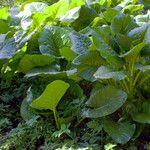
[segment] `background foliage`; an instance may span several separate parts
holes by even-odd
[[[1,149],[52,149],[103,149],[109,150],[114,149],[122,150],[125,149],[149,149],[150,119],[150,50],[150,17],[149,2],[146,0],[140,1],[134,0],[61,0],[59,1],[11,1],[0,2],[3,4],[0,10],[0,80],[0,116],[2,116],[0,122],[0,141]]]

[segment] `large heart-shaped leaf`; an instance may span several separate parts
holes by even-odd
[[[105,120],[104,121],[104,129],[109,135],[110,136],[111,136],[114,141],[118,143],[123,144],[127,143],[132,137],[135,131],[136,126],[133,124],[131,124],[127,122],[115,122],[111,120],[107,120],[109,119]]]
[[[48,84],[46,88],[42,94],[41,96],[34,100],[33,101],[31,105],[34,108],[38,108],[51,109],[49,110],[55,111],[56,107],[63,96],[69,87],[70,85],[61,80],[56,80],[52,82],[53,83]]]
[[[123,91],[112,86],[106,86],[106,87],[99,90],[95,90],[92,94],[87,102],[87,105],[91,108],[84,112],[83,115],[87,117],[94,118],[102,117],[107,115],[111,114],[121,107],[125,102],[127,98],[127,94]]]

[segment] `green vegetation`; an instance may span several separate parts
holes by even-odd
[[[146,150],[150,149],[150,65],[150,13],[148,0],[138,1],[140,0],[73,0],[47,1],[13,1],[10,6],[8,1],[0,10],[0,93],[0,149],[5,150],[13,149],[20,150],[29,149],[58,150],[62,149],[66,150],[69,149],[74,150],[78,149],[91,150]]]

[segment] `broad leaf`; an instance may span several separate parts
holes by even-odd
[[[111,24],[111,28],[114,33],[118,33],[125,34],[129,32],[131,30],[137,26],[133,19],[128,15],[126,14],[121,14],[123,13],[119,14],[116,16],[115,17],[112,22]]]
[[[0,35],[2,33],[3,34],[7,33],[10,29],[6,21],[0,19],[0,28],[1,26],[0,31]]]
[[[0,11],[0,19],[2,19],[7,20],[10,14],[8,10],[8,8],[4,7],[6,8],[1,8]]]
[[[77,68],[77,71],[78,75],[85,79],[90,81],[94,81],[95,79],[93,75],[100,66],[105,63],[105,61],[100,55],[98,51],[88,51],[90,52],[80,55],[73,60],[73,64],[75,64]]]
[[[135,16],[136,21],[139,26],[140,24],[140,26],[145,24],[146,23],[150,21],[150,9],[149,11],[148,9],[147,14],[143,15],[144,14]]]
[[[129,13],[130,15],[138,12],[138,11],[143,9],[144,5],[140,4],[136,5],[129,5],[123,8],[124,13]]]
[[[71,61],[75,60],[74,59],[77,55],[68,47],[64,47],[60,49],[60,53],[62,57],[63,56],[66,60]]]
[[[104,80],[102,79],[111,79],[118,80],[122,80],[126,78],[126,75],[124,71],[115,71],[110,67],[106,66],[102,66],[99,68],[98,69],[95,73],[94,76],[96,79]]]
[[[111,43],[110,42],[110,28],[108,26],[104,26],[106,27],[95,28],[92,34],[93,36],[93,41],[97,49],[100,53],[103,58],[109,63],[112,65],[117,66],[115,67],[119,67],[122,66],[123,62],[121,58],[119,58],[119,56],[116,52],[112,47]]]
[[[16,52],[16,46],[15,39],[13,38],[11,38],[4,41],[5,42],[0,42],[0,59],[9,59],[13,57],[13,56]]]
[[[29,121],[27,120],[34,118],[32,117],[36,117],[34,116],[36,115],[31,112],[31,108],[30,104],[32,100],[33,96],[32,95],[31,87],[30,87],[27,92],[27,96],[22,102],[20,110],[21,116],[25,121]]]
[[[77,54],[80,54],[87,53],[87,52],[90,47],[92,43],[91,44],[90,38],[84,35],[74,31],[73,30],[70,34],[71,43],[72,43],[71,49]]]
[[[57,19],[58,18],[59,18],[64,15],[71,9],[75,7],[77,7],[85,4],[85,1],[83,0],[77,0],[79,1],[75,0],[72,0],[68,2],[67,0],[61,0],[56,3],[50,6],[49,6],[45,9],[45,13],[48,14],[49,14],[49,15],[52,19],[53,20]]]
[[[121,53],[125,52],[130,50],[132,43],[132,39],[125,35],[121,34],[117,33],[119,34],[116,34],[116,41],[121,50]]]
[[[89,25],[95,18],[96,17],[98,17],[98,15],[94,10],[90,8],[85,5],[80,7],[74,8],[74,9],[69,11],[66,15],[60,18],[61,21],[67,23],[71,24],[71,25],[75,30],[79,31],[83,29]],[[84,17],[87,16],[89,17]]]
[[[110,136],[111,136],[114,141],[120,144],[124,144],[128,142],[132,137],[135,131],[136,126],[133,124],[131,124],[127,122],[116,122],[109,120],[105,120],[104,123],[104,129],[109,135]]]
[[[130,61],[131,60],[135,59],[139,54],[143,47],[146,46],[146,43],[142,42],[144,43],[141,43],[132,48],[131,50],[124,54],[119,57],[124,57],[126,59]]]
[[[19,66],[19,71],[26,73],[32,70],[33,68],[46,66],[51,65],[51,64],[54,60],[54,58],[49,56],[36,54],[35,55],[31,55],[27,54],[21,59]]]
[[[83,115],[87,117],[94,118],[103,117],[113,113],[121,107],[125,102],[127,98],[127,94],[123,91],[112,86],[105,86],[107,87],[97,90],[94,91],[96,92],[92,92],[92,94],[87,102],[87,105],[91,108],[84,112]]]
[[[111,8],[107,9],[103,14],[103,15],[107,22],[111,22],[113,19],[119,12],[118,10]]]
[[[53,111],[57,108],[56,107],[63,96],[69,87],[69,84],[64,82],[65,81],[60,80],[56,80],[52,82],[53,83],[48,84],[46,88],[40,97],[35,100],[34,99],[31,105],[33,108],[40,108],[49,109]]]
[[[137,27],[131,30],[128,34],[128,36],[134,40],[138,40],[137,39],[142,42],[143,42],[143,38],[144,39],[147,32],[148,27],[149,29],[150,23],[147,23],[141,26],[142,27]]]
[[[63,48],[64,47],[68,47],[70,45],[69,41],[70,43],[69,36],[69,31],[68,29],[54,26],[52,27],[45,27],[44,31],[40,37],[39,39],[40,47],[40,52],[43,54],[54,56],[58,57],[59,55],[60,57],[59,49]]]
[[[33,3],[26,4],[24,8],[24,12],[28,12],[32,13],[39,12],[44,12],[45,8],[49,5],[44,4],[46,3],[38,2],[31,2]]]
[[[150,101],[148,100],[145,102],[143,102],[141,110],[137,112],[137,111],[131,114],[132,117],[134,121],[141,123],[146,123],[150,124]]]

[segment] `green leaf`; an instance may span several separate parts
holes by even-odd
[[[78,17],[79,19],[79,12],[81,8],[82,7],[76,7],[70,10],[63,16],[61,16],[59,20],[62,22],[67,22],[71,23],[74,22]]]
[[[85,79],[90,81],[94,81],[95,79],[93,75],[99,67],[101,65],[105,63],[105,61],[100,55],[98,51],[88,51],[90,52],[80,55],[73,60],[73,64],[77,65],[76,66],[78,75]]]
[[[144,65],[140,64],[136,66],[135,69],[137,69],[144,73],[145,72],[150,70],[150,65]]]
[[[150,101],[148,100],[144,102],[143,103],[140,111],[138,111],[131,113],[131,115],[134,121],[141,123],[146,123],[150,124]]]
[[[114,141],[120,144],[124,144],[128,142],[132,137],[134,133],[136,128],[135,124],[131,124],[127,122],[115,122],[111,120],[107,120],[109,119],[105,120],[104,121],[104,129],[109,135],[110,136],[111,136]]]
[[[98,68],[99,69],[95,72],[94,77],[97,79],[103,80],[104,79],[108,79],[121,80],[125,79],[127,77],[124,71],[114,71],[111,67],[105,66],[100,66],[102,67]]]
[[[73,31],[70,33],[70,37],[72,45],[71,49],[77,54],[80,54],[87,53],[89,48],[90,48],[91,44],[92,44],[89,37],[86,36],[77,32]]]
[[[116,16],[115,17],[112,22],[111,25],[111,30],[115,33],[119,33],[123,34],[127,33],[131,30],[137,26],[133,19],[129,16],[131,15],[121,13]]]
[[[145,14],[135,16],[136,21],[139,26],[140,24],[140,26],[145,24],[146,23],[150,21],[150,11],[148,9],[147,14],[143,15]]]
[[[127,5],[127,6],[123,8],[124,13],[129,13],[130,15],[138,12],[138,11],[143,9],[144,5],[140,4],[136,5]]]
[[[8,12],[9,9],[5,7],[6,8],[1,8],[0,11],[0,19],[2,19],[7,20],[10,15],[9,10]]]
[[[34,99],[31,105],[33,108],[40,108],[49,109],[53,111],[57,108],[56,107],[63,96],[69,87],[69,84],[64,82],[65,81],[60,80],[56,80],[52,82],[53,83],[48,84],[46,88],[40,97],[35,100]]]
[[[128,34],[128,36],[134,40],[138,40],[142,42],[143,42],[144,38],[146,37],[146,33],[149,33],[147,31],[150,25],[150,23],[146,23],[140,27],[137,27],[131,30]]]
[[[30,87],[27,92],[27,96],[22,102],[20,110],[21,116],[25,121],[27,121],[33,118],[34,117],[36,116],[31,112],[31,108],[30,104],[32,100],[32,96],[33,98],[32,94],[31,87]]]
[[[60,53],[62,57],[63,56],[66,60],[71,61],[75,60],[74,59],[77,55],[68,47],[64,47],[60,49]]]
[[[76,71],[75,69],[64,71],[60,71],[60,68],[57,67],[57,65],[53,66],[47,68],[46,66],[46,68],[42,68],[32,69],[31,71],[27,72],[25,77],[31,77],[35,76],[50,77],[57,78],[59,79],[64,78],[68,76],[69,77],[73,75],[74,75],[75,71]]]
[[[45,9],[48,5],[44,3],[40,2],[32,2],[30,3],[25,5],[24,10],[25,14],[26,12],[29,13],[42,12],[44,12]]]
[[[148,28],[145,35],[144,42],[145,42],[149,44],[150,44],[150,27],[148,27]]]
[[[44,54],[57,57],[60,56],[59,48],[60,49],[64,47],[69,47],[70,45],[69,34],[69,30],[65,28],[53,26],[52,27],[48,26],[50,27],[45,27],[43,32],[39,39],[40,48],[40,52],[43,54]]]
[[[70,24],[76,31],[79,31],[83,29],[89,25],[95,18],[96,17],[98,17],[98,14],[94,10],[90,8],[85,5],[84,6],[78,7],[71,10],[64,16],[63,15],[60,19],[60,21]],[[89,17],[84,17],[87,16]]]
[[[103,88],[98,90],[93,91],[92,94],[87,102],[87,105],[91,108],[84,112],[83,115],[87,117],[94,118],[103,117],[109,115],[113,113],[121,107],[125,102],[127,98],[127,94],[123,91],[112,86],[107,86]]]
[[[26,73],[32,70],[33,68],[46,66],[51,65],[54,60],[54,58],[49,56],[36,54],[34,55],[32,55],[26,54],[21,60],[19,64],[19,71]]]
[[[93,41],[97,49],[100,53],[103,58],[109,63],[112,65],[116,66],[114,67],[118,67],[122,66],[123,62],[121,58],[119,58],[119,56],[116,52],[111,46],[110,39],[110,28],[107,26],[103,27],[105,26],[98,28],[96,28],[94,29],[92,34],[93,36]]]
[[[113,19],[119,12],[118,10],[111,8],[107,9],[103,14],[103,15],[107,22],[111,22]]]
[[[96,27],[101,26],[105,24],[107,24],[107,22],[103,19],[105,18],[98,17],[94,18],[94,19],[90,24],[89,26],[93,28]]]
[[[0,19],[0,28],[1,26],[0,31],[0,35],[2,33],[3,34],[7,33],[10,29],[7,23],[6,22],[6,21]]]
[[[121,34],[117,33],[119,34],[116,34],[116,41],[121,49],[121,53],[125,52],[130,50],[132,43],[132,39],[125,35]]]
[[[143,47],[146,46],[146,43],[143,42],[133,47],[131,50],[124,54],[119,57],[122,57],[130,61],[131,60],[135,59],[139,54]]]
[[[4,41],[5,42],[0,42],[0,59],[9,59],[13,57],[16,52],[16,46],[15,39],[13,38],[11,38]]]

